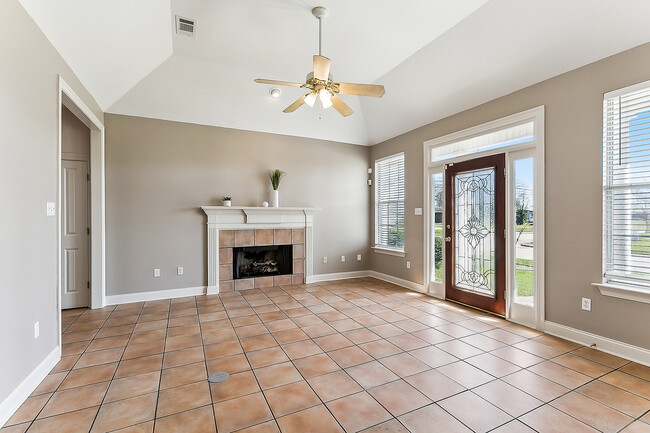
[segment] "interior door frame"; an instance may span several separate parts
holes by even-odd
[[[61,250],[62,241],[61,237],[62,223],[61,213],[62,199],[62,106],[66,107],[90,129],[90,150],[89,171],[91,175],[89,188],[90,192],[90,217],[91,243],[89,252],[91,267],[90,279],[91,287],[89,304],[91,308],[102,308],[106,305],[105,294],[106,270],[105,261],[105,131],[103,122],[98,118],[82,99],[63,78],[59,75],[58,86],[57,111],[58,115],[57,158],[57,253],[57,270],[56,291],[58,322],[59,329],[58,338],[59,347],[61,347],[61,296],[62,276],[61,267],[62,263]]]
[[[453,282],[456,264],[453,255],[446,254],[447,258],[444,263],[445,299],[464,304],[499,315],[505,316],[506,290],[508,276],[506,268],[507,255],[506,232],[507,208],[506,179],[506,153],[500,153],[493,155],[483,156],[457,163],[445,165],[444,180],[444,186],[445,226],[443,226],[443,238],[445,236],[444,251],[453,251],[456,245],[456,222],[454,218],[454,207],[447,206],[451,202],[455,203],[456,192],[453,188],[453,178],[456,174],[451,174],[450,168],[457,169],[459,165],[463,165],[461,173],[494,167],[494,179],[495,225],[494,229],[495,253],[495,285],[493,298],[476,294],[469,291],[465,292],[461,289],[455,289]],[[503,303],[503,307],[490,308],[492,298],[496,302]],[[450,289],[455,290],[454,297],[450,296]]]
[[[506,283],[506,319],[527,326],[543,331],[545,319],[545,269],[544,252],[545,210],[544,206],[545,188],[545,106],[540,106],[423,142],[423,160],[424,186],[423,232],[424,236],[423,255],[425,262],[423,268],[423,277],[425,292],[431,296],[441,299],[445,298],[445,281],[439,282],[431,281],[435,271],[432,266],[431,250],[433,229],[431,210],[431,177],[436,173],[444,173],[444,163],[459,162],[476,158],[505,152],[507,169],[506,186],[507,207],[509,206],[514,191],[511,185],[513,178],[511,155],[516,155],[518,151],[529,149],[534,155],[535,160],[534,171],[534,183],[535,195],[534,199],[535,219],[534,231],[535,241],[535,283],[534,310],[526,320],[519,314],[513,315],[513,280],[510,276],[514,269],[514,257],[508,249],[513,241],[514,219],[510,215],[510,210],[507,208],[506,225],[507,232],[506,236],[507,250],[506,272],[508,277]],[[439,162],[432,162],[431,150],[436,147],[531,121],[534,123],[534,137],[532,141],[466,155]],[[443,266],[446,261],[445,248],[443,248]],[[447,223],[444,219],[445,209],[443,208],[443,226]]]

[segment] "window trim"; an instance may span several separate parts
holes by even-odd
[[[378,194],[379,182],[377,176],[377,164],[383,161],[401,156],[403,165],[404,177],[404,189],[403,193],[404,199],[404,230],[406,234],[406,168],[405,151],[399,152],[375,159],[374,164],[374,201],[373,205],[374,209],[374,236],[373,245],[371,248],[374,252],[389,255],[403,257],[406,255],[406,236],[404,236],[404,243],[401,247],[391,247],[387,245],[377,244],[378,228]]]
[[[602,200],[602,214],[601,229],[602,249],[601,254],[602,261],[601,274],[602,278],[601,282],[592,283],[593,286],[597,287],[602,295],[612,297],[645,303],[650,303],[650,282],[645,284],[640,282],[636,285],[630,278],[630,285],[623,281],[614,281],[606,277],[607,266],[608,246],[606,239],[607,235],[606,230],[605,211],[607,205],[605,199],[606,193],[609,189],[605,184],[604,172],[607,168],[603,161]],[[608,92],[603,95],[603,110],[608,99],[624,95],[641,90],[650,89],[650,80]],[[602,145],[603,159],[606,151],[605,130],[605,123],[603,119],[602,127],[603,139]]]

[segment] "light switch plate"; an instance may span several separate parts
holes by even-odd
[[[423,213],[423,212],[422,208],[415,208],[414,213],[416,215],[422,215]]]

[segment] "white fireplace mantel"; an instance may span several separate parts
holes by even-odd
[[[313,273],[313,216],[320,208],[298,207],[247,207],[203,206],[200,208],[207,214],[207,231],[208,279],[207,294],[214,294],[219,293],[219,230],[226,230],[281,229],[305,228],[305,278],[311,277]]]

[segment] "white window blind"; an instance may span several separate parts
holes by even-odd
[[[603,143],[603,179],[604,193],[603,197],[604,273],[604,282],[636,285],[650,290],[650,81],[634,86],[606,94],[604,100]]]
[[[404,153],[399,153],[375,161],[375,246],[382,248],[393,249],[399,251],[404,251],[404,218],[405,182]]]

